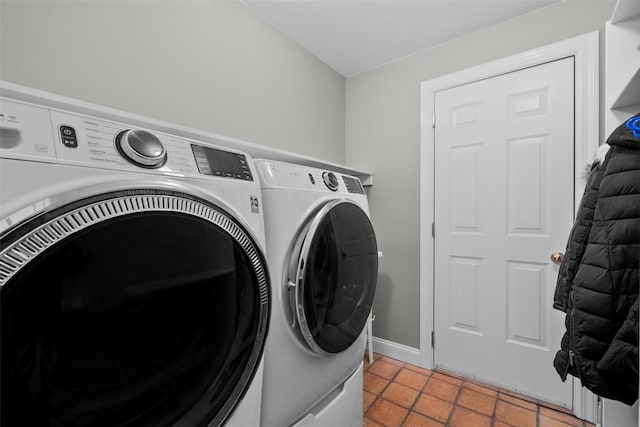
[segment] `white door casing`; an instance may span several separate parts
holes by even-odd
[[[583,171],[599,142],[598,61],[598,32],[593,32],[557,43],[424,82],[421,87],[421,252],[421,319],[420,360],[422,367],[433,368],[433,350],[431,346],[431,332],[434,326],[433,312],[434,306],[434,240],[432,234],[432,226],[434,219],[434,173],[435,169],[434,148],[435,131],[432,125],[434,109],[435,94],[447,89],[564,58],[573,57],[575,62],[574,77],[575,99],[575,142],[574,165],[574,202],[579,201],[584,187]],[[592,394],[582,388],[578,381],[574,383],[573,410],[576,415],[584,419],[594,421],[596,416],[596,402]]]
[[[564,247],[573,219],[573,57],[560,60],[441,91],[435,95],[436,126],[435,131],[435,284],[434,309],[436,346],[433,365],[566,407],[572,408],[572,383],[562,383],[552,367],[555,350],[564,330],[562,313],[552,309],[551,303],[558,267],[550,262],[549,254]]]

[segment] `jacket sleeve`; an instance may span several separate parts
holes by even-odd
[[[638,328],[639,302],[637,298],[625,321],[617,332],[612,342],[607,351],[597,365],[597,369],[601,371],[610,377],[614,377],[636,391],[636,397],[638,390],[638,354],[639,332]]]
[[[565,251],[565,255],[559,269],[558,277],[554,294],[553,307],[564,312],[568,309],[568,301],[574,278],[585,251],[587,244],[591,227],[593,222],[594,214],[598,196],[598,190],[602,175],[601,162],[594,162],[589,173],[584,193],[577,212],[576,219],[570,233]]]

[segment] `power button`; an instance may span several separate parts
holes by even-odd
[[[65,147],[72,148],[77,148],[78,144],[75,130],[72,127],[64,125],[60,125],[59,128],[62,143]]]

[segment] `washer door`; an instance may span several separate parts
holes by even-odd
[[[323,207],[300,236],[294,251],[298,256],[294,257],[290,274],[290,297],[302,336],[312,350],[323,355],[339,353],[350,347],[359,337],[365,325],[374,300],[378,267],[378,251],[373,227],[366,213],[355,203],[345,200],[334,200]]]
[[[194,426],[221,425],[229,417],[247,389],[260,362],[269,318],[269,288],[262,256],[246,231],[227,213],[208,202],[182,193],[162,190],[130,190],[104,194],[41,215],[0,238],[0,269],[2,426],[164,426],[176,424]]]

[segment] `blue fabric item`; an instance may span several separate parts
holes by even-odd
[[[635,138],[640,138],[640,116],[635,116],[626,121],[626,128],[632,131]]]

